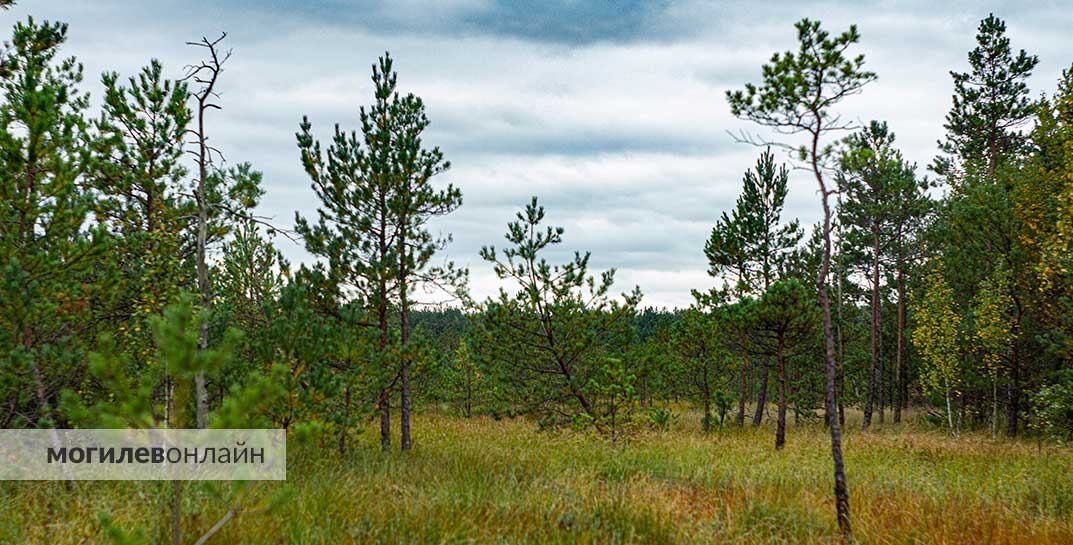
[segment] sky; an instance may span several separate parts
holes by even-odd
[[[1034,95],[1052,94],[1062,70],[1073,64],[1073,10],[1068,2],[999,3],[993,2],[752,2],[549,0],[529,3],[483,0],[365,2],[256,0],[23,0],[0,15],[7,27],[28,16],[70,23],[64,56],[76,56],[85,67],[84,87],[98,103],[104,70],[131,76],[155,57],[172,77],[182,77],[184,66],[199,60],[199,50],[183,44],[226,31],[233,54],[221,78],[221,105],[208,122],[213,143],[231,163],[248,161],[264,173],[265,197],[257,211],[282,228],[293,228],[295,212],[314,219],[318,203],[299,160],[294,137],[303,114],[308,116],[318,139],[329,140],[335,124],[357,130],[359,107],[372,102],[371,65],[387,50],[395,60],[399,89],[423,97],[431,123],[424,142],[440,147],[453,167],[435,181],[462,189],[464,205],[431,225],[434,231],[454,236],[445,257],[470,269],[470,291],[479,301],[502,286],[477,253],[483,245],[503,246],[507,222],[536,194],[546,209],[548,222],[566,228],[562,246],[547,256],[552,263],[567,261],[574,251],[591,251],[593,272],[616,267],[616,292],[642,288],[644,306],[681,307],[691,303],[690,290],[712,287],[702,247],[719,215],[733,206],[744,174],[762,150],[736,141],[730,133],[756,128],[731,116],[723,93],[760,79],[760,67],[773,53],[795,47],[794,22],[804,17],[819,19],[834,33],[856,23],[862,37],[858,50],[879,79],[836,109],[847,119],[888,121],[906,158],[925,169],[935,156],[953,91],[949,70],[965,71],[979,21],[991,12],[1006,20],[1013,47],[1040,56],[1030,86]],[[793,171],[784,217],[812,225],[821,213],[814,180],[801,171]],[[300,244],[281,238],[275,242],[293,263],[312,261]]]

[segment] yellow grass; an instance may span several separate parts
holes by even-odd
[[[328,446],[307,445],[290,450],[287,484],[259,483],[250,488],[249,511],[230,522],[210,543],[565,543],[836,543],[828,437],[821,427],[790,428],[786,450],[773,452],[773,430],[728,428],[703,435],[694,414],[685,414],[671,432],[647,432],[620,446],[576,432],[542,433],[525,420],[504,421],[425,414],[416,416],[414,452],[382,456],[371,431],[344,457]],[[1073,544],[1073,451],[1019,442],[994,442],[983,436],[946,437],[942,432],[892,428],[862,435],[851,426],[844,439],[854,528],[858,542],[882,544]],[[106,513],[124,528],[142,527],[150,540],[167,541],[166,483],[82,482],[71,492],[61,483],[7,483],[0,485],[0,543],[105,543],[97,513]],[[227,504],[213,495],[227,492],[190,484],[184,499],[185,543],[191,543],[223,514]],[[271,512],[260,508],[285,485],[292,495]]]

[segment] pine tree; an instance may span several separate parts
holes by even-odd
[[[441,266],[432,266],[431,262],[436,253],[444,249],[451,237],[441,238],[433,235],[426,226],[431,219],[451,213],[462,204],[461,190],[451,184],[439,190],[432,183],[435,176],[444,172],[450,167],[439,148],[426,149],[422,142],[422,134],[429,124],[423,101],[411,93],[400,97],[396,92],[391,98],[387,120],[391,128],[391,148],[392,190],[389,205],[396,243],[395,256],[398,260],[396,281],[400,321],[400,349],[402,354],[399,369],[399,379],[401,391],[400,424],[400,448],[404,451],[411,449],[410,416],[410,356],[407,352],[410,344],[410,315],[413,288],[417,285],[455,290],[463,287],[466,271],[457,269],[449,261]],[[397,78],[390,55],[386,53],[380,60],[380,70],[393,85]]]
[[[880,357],[881,307],[881,265],[891,244],[890,235],[894,217],[905,203],[894,201],[899,187],[915,184],[914,166],[903,160],[900,152],[894,146],[895,136],[884,122],[871,121],[868,126],[844,139],[838,160],[839,168],[837,179],[840,195],[839,219],[841,225],[847,228],[844,233],[845,241],[851,247],[869,247],[871,251],[869,271],[871,317],[870,321],[871,361],[862,428],[867,431],[871,423],[877,390],[882,391],[883,364]],[[883,418],[883,405],[880,401],[880,422]],[[881,382],[877,386],[877,371]]]
[[[56,426],[55,399],[60,389],[78,382],[81,356],[76,336],[88,327],[89,303],[108,282],[96,277],[92,262],[105,249],[102,229],[83,230],[94,199],[83,188],[88,146],[83,114],[89,99],[77,89],[82,79],[81,67],[73,58],[63,59],[56,57],[66,37],[66,24],[45,22],[39,25],[33,18],[16,25],[0,70],[0,269],[0,359],[4,367],[5,428],[13,423]]]
[[[737,295],[762,293],[775,281],[779,270],[792,250],[802,238],[802,232],[796,219],[784,224],[781,217],[788,189],[788,171],[785,165],[776,166],[774,156],[768,148],[761,154],[754,169],[747,170],[743,178],[742,191],[730,216],[724,213],[705,245],[705,254],[709,262],[709,274],[716,277],[731,275],[737,281],[723,289]]]
[[[222,258],[214,275],[216,279],[216,289],[220,294],[220,303],[231,322],[243,331],[252,331],[265,325],[264,306],[278,298],[289,272],[290,265],[271,241],[262,235],[259,225],[251,221],[247,221],[234,229],[232,238],[223,244]]]
[[[507,240],[513,245],[500,252],[493,246],[482,247],[481,257],[492,264],[498,279],[512,281],[519,288],[513,294],[501,289],[498,297],[488,299],[481,307],[479,350],[483,358],[491,361],[504,384],[524,411],[537,413],[546,423],[566,414],[574,424],[595,426],[601,432],[609,432],[607,406],[601,404],[600,396],[606,383],[600,380],[605,361],[603,351],[609,340],[627,326],[641,295],[639,289],[624,294],[621,302],[608,296],[614,281],[614,269],[604,271],[598,278],[588,273],[589,254],[575,253],[573,260],[561,265],[550,265],[541,253],[562,242],[563,229],[559,227],[540,228],[546,214],[535,197],[508,227]]]
[[[722,295],[708,298],[717,300],[728,295],[757,295],[764,292],[775,281],[780,269],[784,267],[793,249],[802,238],[802,232],[796,220],[783,224],[781,217],[788,189],[788,169],[783,165],[776,167],[774,156],[768,148],[762,153],[753,170],[745,171],[741,193],[730,216],[724,212],[705,245],[705,254],[709,262],[709,274],[717,278],[728,276],[735,277],[735,284],[724,286]],[[753,426],[760,425],[764,413],[770,372],[770,362],[764,361],[761,367],[756,409],[753,420]],[[739,401],[739,425],[743,424],[747,368],[744,364],[741,368],[742,391]]]
[[[381,446],[384,451],[390,450],[390,396],[399,375],[390,346],[389,317],[398,292],[397,280],[399,275],[398,234],[393,207],[399,185],[394,132],[398,129],[396,79],[387,56],[373,66],[374,104],[360,109],[361,139],[356,132],[345,133],[337,126],[325,159],[320,144],[313,137],[308,119],[304,117],[297,137],[302,163],[311,180],[314,191],[321,202],[317,223],[313,224],[296,213],[296,230],[303,238],[307,250],[327,261],[331,281],[353,291],[369,306],[379,332],[378,351],[373,361],[381,375],[378,399],[381,427]]]
[[[954,84],[953,107],[947,115],[944,127],[948,133],[945,141],[940,142],[940,148],[946,156],[937,158],[932,168],[940,175],[953,178],[970,171],[982,169],[991,177],[995,177],[1003,158],[1022,150],[1025,142],[1015,131],[1033,116],[1034,105],[1028,94],[1027,80],[1038,63],[1038,58],[1021,50],[1014,56],[1004,21],[990,14],[978,26],[977,45],[968,55],[971,72],[963,73],[950,71]]]
[[[980,23],[976,46],[968,55],[971,72],[952,74],[955,90],[953,107],[947,117],[947,139],[939,144],[945,156],[937,158],[932,168],[953,188],[946,203],[946,212],[940,226],[947,279],[956,296],[966,307],[998,264],[1006,270],[1024,270],[1027,257],[1020,237],[1021,225],[1013,207],[1018,194],[1025,189],[1021,172],[1028,140],[1017,130],[1030,119],[1035,109],[1025,82],[1039,61],[1023,51],[1013,54],[1003,21],[990,15]],[[1036,287],[1028,277],[1011,278],[1009,293],[1014,302],[1007,320],[1012,324],[1006,407],[1007,436],[1016,436],[1021,416],[1022,378],[1022,339],[1027,337],[1019,332],[1031,307],[1031,295]]]
[[[122,281],[115,291],[118,299],[110,304],[119,344],[143,365],[152,356],[149,320],[174,300],[186,280],[182,273],[183,260],[191,255],[193,247],[187,233],[193,202],[182,194],[186,170],[181,163],[186,133],[191,114],[187,105],[188,93],[185,83],[163,79],[162,65],[155,59],[125,86],[120,83],[118,74],[112,72],[102,75],[105,92],[101,115],[94,125],[100,136],[93,151],[91,180],[99,196],[96,205],[96,219],[104,223],[117,242],[106,265],[118,269]]]
[[[778,411],[775,446],[778,451],[785,443],[787,400],[787,361],[791,356],[803,353],[810,348],[809,340],[814,338],[818,315],[818,308],[813,297],[805,287],[794,278],[773,283],[750,308],[748,322],[755,333],[753,344],[755,350],[764,357],[775,358],[778,383]]]
[[[720,386],[725,379],[726,373],[734,366],[726,345],[720,337],[726,328],[722,327],[728,318],[728,314],[723,308],[709,314],[698,308],[692,307],[683,312],[680,320],[675,323],[669,345],[681,362],[682,378],[686,388],[700,399],[703,408],[702,427],[703,432],[711,431],[712,424],[712,407],[721,393]]]
[[[831,211],[829,201],[831,193],[824,175],[825,166],[831,150],[820,141],[831,132],[848,128],[832,110],[833,106],[845,98],[860,92],[865,85],[876,78],[874,73],[863,70],[864,56],[848,57],[845,52],[860,39],[855,26],[851,26],[848,31],[833,37],[816,21],[805,19],[795,24],[798,34],[799,50],[773,54],[770,64],[763,65],[763,85],[746,84],[745,90],[727,91],[727,98],[734,116],[746,118],[784,134],[804,133],[808,142],[798,148],[800,159],[808,163],[818,184],[824,215],[823,229],[824,249],[816,283],[822,310],[824,334],[826,346],[826,418],[831,432],[836,504],[839,528],[844,541],[852,542],[849,507],[841,445],[841,430],[835,415],[836,402],[835,387],[837,368],[827,283],[831,252]]]

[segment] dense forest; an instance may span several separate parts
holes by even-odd
[[[151,59],[138,74],[85,75],[77,59],[65,57],[66,24],[32,19],[17,23],[0,54],[0,419],[1,428],[282,428],[335,457],[381,448],[386,457],[401,457],[439,431],[435,418],[531,423],[549,438],[568,433],[627,452],[632,443],[689,423],[701,434],[763,433],[765,448],[783,452],[811,429],[826,430],[825,498],[833,484],[839,532],[853,541],[853,465],[843,460],[843,434],[882,434],[909,426],[961,440],[1064,445],[1073,435],[1073,66],[1049,90],[1028,89],[1037,57],[1011,43],[1004,21],[993,14],[980,21],[965,71],[951,71],[952,101],[938,155],[927,165],[912,163],[899,150],[897,119],[852,121],[839,116],[839,103],[880,77],[857,51],[861,37],[854,26],[837,33],[810,19],[796,24],[797,47],[771,57],[749,82],[721,97],[736,117],[753,122],[757,132],[736,135],[757,154],[732,205],[712,204],[712,230],[703,252],[716,289],[697,288],[690,308],[643,308],[642,288],[615,284],[615,270],[595,270],[564,229],[548,224],[538,196],[520,203],[479,253],[503,284],[498,296],[476,301],[467,289],[468,271],[452,263],[451,237],[434,229],[435,221],[465,205],[448,157],[423,136],[432,119],[387,52],[372,65],[373,95],[333,128],[317,127],[295,111],[295,148],[278,152],[301,163],[319,206],[287,218],[265,218],[256,211],[265,189],[258,167],[213,146],[214,116],[229,103],[217,93],[231,56],[226,33],[191,42],[189,67],[166,67]],[[788,183],[814,183],[822,221],[808,226],[784,211]],[[159,489],[174,516],[161,532],[180,544],[184,490],[177,484]],[[291,264],[275,246],[281,236],[299,242],[315,259]],[[553,263],[547,255],[567,247],[574,257]],[[115,540],[131,537],[103,517]]]

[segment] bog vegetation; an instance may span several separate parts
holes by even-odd
[[[224,35],[191,42],[191,63],[177,80],[155,59],[137,74],[108,73],[87,82],[76,59],[64,57],[65,24],[31,19],[16,24],[0,56],[0,422],[3,427],[282,427],[293,437],[288,483],[0,483],[0,541],[14,543],[201,543],[480,542],[643,543],[668,542],[1073,543],[1073,356],[1073,66],[1048,91],[1027,88],[1038,58],[1012,45],[1001,18],[981,20],[965,72],[951,72],[953,97],[939,156],[924,167],[905,159],[898,148],[896,119],[846,123],[839,104],[880,76],[858,51],[858,30],[830,33],[816,20],[797,23],[795,48],[772,56],[753,81],[725,95],[729,110],[758,127],[739,139],[758,146],[756,166],[743,173],[740,196],[726,211],[713,204],[711,237],[702,248],[717,288],[694,291],[695,305],[681,309],[641,308],[642,289],[615,285],[615,270],[593,271],[583,249],[564,262],[549,261],[549,251],[570,245],[570,233],[548,223],[538,197],[523,203],[479,253],[503,283],[499,296],[474,301],[467,289],[468,272],[450,262],[450,236],[436,235],[429,223],[464,206],[444,153],[423,138],[430,121],[421,98],[407,92],[388,53],[372,64],[373,96],[328,132],[295,113],[296,150],[319,205],[287,222],[256,215],[264,184],[255,166],[212,146],[213,117],[229,104],[216,93],[231,54]],[[815,184],[823,221],[805,226],[782,210],[794,165],[809,173],[800,183]],[[273,246],[278,235],[298,240],[317,260],[295,266]],[[435,308],[419,304],[430,290],[449,303]]]

